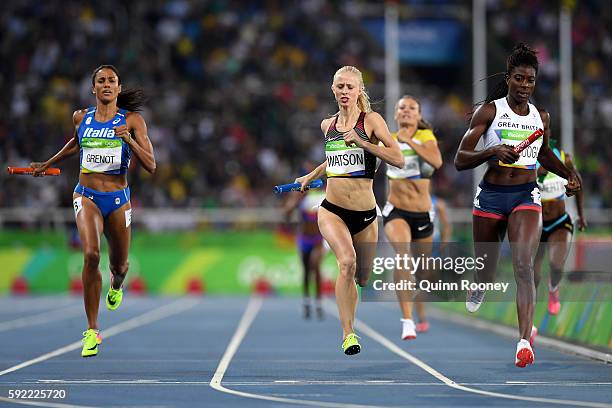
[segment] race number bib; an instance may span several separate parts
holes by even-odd
[[[399,142],[400,148],[404,157],[404,166],[400,168],[387,164],[387,176],[392,179],[420,178],[421,174],[420,169],[419,157],[416,152],[407,143]]]
[[[348,177],[364,175],[365,173],[365,163],[364,150],[361,148],[347,147],[344,140],[328,141],[325,146],[325,149],[327,164],[326,172],[328,177],[339,176],[343,176]]]
[[[548,172],[542,182],[538,182],[538,185],[541,191],[541,199],[545,201],[559,199],[563,199],[566,191],[567,180],[566,180],[551,172]]]
[[[76,197],[73,201],[73,206],[75,214],[75,217],[77,217],[79,213],[82,209],[83,208],[82,201],[82,196],[78,196],[80,197]]]
[[[542,144],[542,138],[540,138],[524,149],[521,153],[518,161],[512,164],[506,164],[499,161],[499,166],[526,168],[535,168],[540,148]],[[511,130],[504,129],[496,131],[501,140],[501,143],[513,147],[515,147],[533,133],[531,130]]]
[[[122,157],[122,146],[121,139],[114,139],[110,140],[91,138],[82,138],[81,145],[83,151],[81,167],[86,170],[98,173],[120,169]]]

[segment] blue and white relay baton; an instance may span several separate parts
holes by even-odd
[[[300,191],[301,185],[300,183],[289,183],[291,184],[278,185],[274,187],[273,191],[277,194],[289,192],[294,191]],[[323,184],[323,180],[319,179],[316,179],[303,188],[306,190],[316,188],[320,188]]]

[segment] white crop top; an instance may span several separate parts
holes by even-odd
[[[511,146],[516,146],[538,129],[545,129],[540,114],[535,106],[529,103],[529,113],[525,116],[521,116],[515,113],[509,106],[506,98],[504,97],[494,101],[496,108],[496,116],[484,135],[484,149],[501,144],[505,144]],[[512,164],[505,164],[498,162],[502,166],[529,169],[535,169],[539,152],[543,142],[543,138],[539,138],[524,150],[522,152],[518,161]]]

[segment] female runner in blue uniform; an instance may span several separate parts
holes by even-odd
[[[476,271],[475,280],[479,283],[493,282],[501,242],[507,231],[512,250],[512,257],[517,290],[516,298],[520,340],[517,345],[515,357],[515,366],[523,367],[534,362],[534,354],[529,342],[532,326],[535,301],[535,292],[533,262],[538,248],[542,224],[540,194],[536,181],[536,162],[539,161],[542,166],[568,180],[567,194],[575,194],[580,188],[580,182],[574,171],[566,167],[555,155],[549,147],[550,119],[549,113],[529,103],[529,99],[534,90],[538,68],[538,60],[535,52],[525,44],[518,44],[507,60],[507,70],[504,79],[473,115],[470,125],[461,142],[455,158],[455,166],[460,171],[477,167],[484,162],[488,163],[488,168],[477,190],[473,212],[473,231],[476,256],[485,256],[483,242],[490,248],[485,259],[485,267],[480,271]],[[543,139],[538,139],[520,154],[512,149],[537,129],[544,129]],[[478,290],[468,293],[466,307],[471,312],[475,312],[483,301],[485,292]],[[483,150],[476,150],[476,146],[481,137],[484,142]]]
[[[82,275],[84,290],[84,301],[89,328],[84,333],[82,357],[96,356],[101,340],[97,320],[102,283],[102,277],[99,269],[100,255],[100,236],[103,232],[108,242],[111,283],[106,299],[107,309],[114,310],[120,305],[122,298],[122,285],[128,270],[128,255],[131,233],[131,216],[130,193],[127,181],[127,172],[132,152],[148,172],[153,173],[156,168],[153,148],[147,134],[146,122],[137,111],[141,110],[144,99],[141,90],[122,90],[121,80],[117,69],[111,65],[102,65],[94,70],[92,77],[92,92],[96,97],[96,106],[75,111],[72,117],[76,135],[56,154],[45,162],[31,164],[37,176],[56,163],[76,153],[80,152],[80,172],[79,181],[73,193],[73,204],[77,226],[82,244],[84,259]]]
[[[321,303],[321,288],[322,284],[321,269],[321,264],[325,251],[323,243],[323,238],[320,233],[317,222],[317,216],[318,208],[325,197],[325,192],[321,189],[311,189],[304,193],[292,193],[284,204],[282,209],[287,219],[295,209],[299,207],[300,217],[300,222],[299,229],[296,239],[298,248],[304,271],[303,280],[303,315],[305,319],[310,319],[312,312],[312,307],[310,299],[310,283],[314,279],[315,287],[315,292],[316,314],[319,319],[323,319],[323,311]],[[308,161],[305,165],[306,171],[312,170],[315,166]]]

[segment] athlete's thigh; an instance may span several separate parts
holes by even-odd
[[[473,218],[473,236],[474,242],[502,242],[505,235],[508,223],[506,220],[478,216],[474,215]]]
[[[352,237],[357,258],[357,268],[356,272],[358,282],[360,286],[365,286],[369,278],[373,264],[373,260],[376,255],[378,239],[378,223],[376,219],[375,221],[371,223],[363,230],[356,234]]]
[[[409,253],[409,244],[411,241],[411,233],[409,224],[403,218],[394,218],[386,223],[384,226],[384,231],[387,238],[397,254]]]
[[[536,211],[524,210],[513,212],[509,217],[508,224],[508,238],[511,244],[513,261],[514,263],[527,261],[532,262],[538,249],[541,235],[542,223],[541,213]]]
[[[112,265],[120,265],[127,262],[131,236],[131,204],[128,200],[126,204],[109,214],[105,221],[104,231],[109,247],[109,260]]]
[[[82,246],[85,252],[94,249],[99,250],[100,246],[100,236],[103,231],[103,218],[96,204],[88,198],[74,192],[73,197],[73,206],[75,213],[75,219]]]
[[[329,245],[338,260],[340,260],[347,256],[355,257],[355,251],[353,247],[351,236],[347,226],[340,217],[333,213],[322,207],[319,207],[318,214],[318,224],[320,232]]]
[[[568,230],[564,228],[560,228],[553,232],[550,236],[548,241],[549,255],[550,262],[556,264],[560,267],[564,262],[568,255],[571,245],[571,240],[572,234]]]
[[[484,267],[483,271],[485,279],[492,279],[496,269],[499,256],[501,242],[505,236],[507,225],[507,220],[477,216],[473,215],[473,234],[475,257],[483,259]]]

